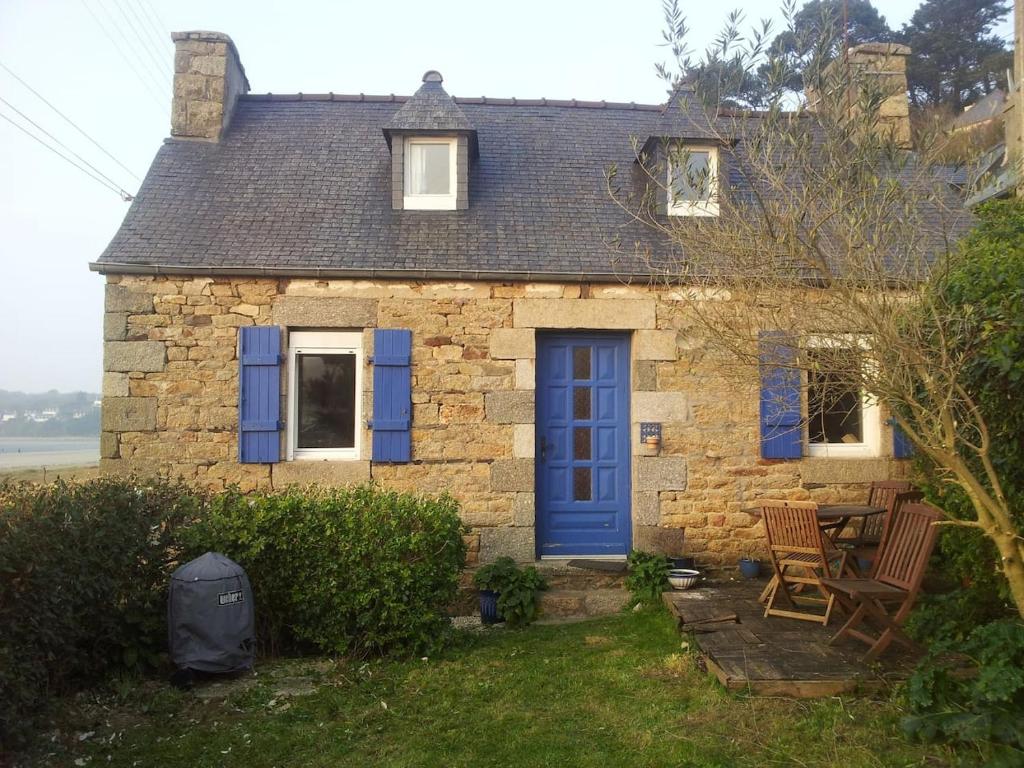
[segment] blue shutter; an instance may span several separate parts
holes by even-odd
[[[905,433],[896,422],[894,418],[890,422],[893,432],[893,456],[896,458],[910,458],[914,452],[913,444]]]
[[[411,460],[411,347],[412,335],[410,330],[393,330],[377,329],[374,333],[373,377],[372,458],[376,462],[407,463]]]
[[[239,384],[239,461],[243,463],[275,463],[280,461],[280,433],[282,426],[280,419],[281,329],[277,326],[247,326],[239,328],[239,361],[240,365]]]
[[[764,331],[759,334],[759,349],[761,392],[760,397],[760,424],[761,454],[763,458],[797,459],[802,457],[801,398],[801,381],[800,372],[796,366],[797,350],[792,344],[790,336],[782,331]]]

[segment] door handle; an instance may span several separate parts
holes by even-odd
[[[539,443],[540,451],[540,457],[542,461],[546,461],[547,446],[547,442],[545,436],[541,435]]]

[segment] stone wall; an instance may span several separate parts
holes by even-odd
[[[706,565],[731,564],[741,555],[762,552],[762,527],[746,510],[760,497],[812,498],[821,501],[865,498],[867,482],[904,472],[903,463],[886,458],[767,461],[758,458],[758,386],[753,374],[746,384],[724,374],[686,321],[684,306],[669,290],[618,285],[453,283],[184,278],[111,276],[106,287],[102,467],[109,472],[167,473],[217,489],[235,483],[244,489],[281,487],[296,483],[349,483],[372,479],[393,487],[431,493],[450,491],[462,502],[473,560],[508,554],[525,561],[534,558],[534,371],[537,329],[582,328],[632,332],[633,528],[637,548],[675,550],[685,527],[685,551]],[[406,465],[375,465],[370,461],[368,432],[363,432],[361,460],[332,462],[288,461],[268,466],[237,463],[238,326],[254,324],[364,330],[364,352],[371,355],[373,327],[413,329],[413,463]],[[661,422],[664,441],[657,452],[639,441],[640,421]],[[365,375],[364,414],[372,413],[372,376]],[[883,426],[883,454],[892,442]]]

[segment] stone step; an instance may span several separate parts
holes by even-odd
[[[539,599],[541,623],[548,621],[558,621],[603,616],[618,613],[626,606],[630,596],[625,588],[597,588],[593,589],[552,589],[541,593]]]
[[[616,589],[624,586],[626,576],[625,563],[608,562],[608,568],[619,566],[621,570],[607,570],[592,568],[581,568],[568,565],[566,561],[557,561],[545,560],[536,563],[536,567],[545,578],[551,590],[577,590]]]

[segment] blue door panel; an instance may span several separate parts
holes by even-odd
[[[629,389],[630,376],[628,336],[615,334],[579,333],[541,335],[538,340],[537,393],[537,538],[539,555],[566,556],[627,554],[631,543]]]

